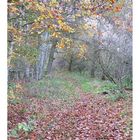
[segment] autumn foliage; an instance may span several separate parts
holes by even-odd
[[[8,139],[13,140],[17,139],[22,140],[107,140],[132,140],[132,56],[131,52],[132,46],[132,2],[124,0],[8,0]]]

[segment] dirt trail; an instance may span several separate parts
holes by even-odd
[[[14,130],[18,123],[24,122],[29,123],[29,119],[34,116],[35,118],[33,125],[33,131],[25,133],[23,130],[18,131],[18,136],[16,137],[11,136],[8,140],[16,140],[14,139],[23,140],[81,140],[132,140],[132,122],[131,117],[132,119],[131,99],[125,100],[120,100],[116,102],[112,102],[107,100],[104,95],[94,94],[88,93],[84,93],[78,85],[75,93],[79,94],[79,98],[75,100],[73,104],[70,106],[67,105],[64,100],[54,99],[50,99],[46,97],[40,98],[35,97],[28,94],[24,94],[24,101],[17,104],[9,104],[8,109],[8,131]],[[70,78],[69,81],[77,82],[75,80]]]

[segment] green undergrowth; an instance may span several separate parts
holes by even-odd
[[[10,131],[8,133],[8,137],[12,137],[18,139],[19,139],[19,137],[18,133],[20,133],[21,132],[26,134],[27,136],[29,132],[30,133],[35,127],[35,119],[36,121],[35,116],[30,116],[30,118],[28,118],[28,122],[23,122],[19,123],[14,127],[16,128],[14,128]]]
[[[132,89],[133,87],[132,79],[129,77],[128,77],[124,80],[123,81],[123,85],[125,88]]]
[[[114,84],[108,81],[104,81],[97,79],[90,78],[88,75],[86,75],[74,72],[63,72],[59,73],[54,73],[51,75],[49,75],[42,79],[43,80],[29,82],[23,85],[22,84],[14,83],[9,83],[8,86],[8,98],[9,106],[11,110],[13,109],[13,103],[16,107],[17,104],[17,113],[16,111],[10,111],[11,115],[19,116],[27,117],[22,120],[21,117],[17,117],[18,119],[13,126],[8,132],[8,136],[9,138],[20,139],[20,134],[24,134],[26,137],[31,134],[39,128],[40,127],[35,124],[39,124],[43,121],[47,121],[47,127],[44,128],[46,129],[50,129],[55,124],[56,118],[52,119],[52,111],[54,112],[58,110],[64,112],[68,109],[72,107],[73,108],[76,102],[75,101],[80,99],[82,97],[81,94],[89,94],[93,95],[93,99],[97,94],[99,95],[100,94],[101,96],[109,101],[111,101],[112,105],[119,103],[118,100],[123,99],[123,100],[128,98],[128,95],[123,93],[119,92],[118,87]],[[132,126],[131,121],[128,121],[128,126],[126,130],[126,133],[130,131],[131,131]],[[127,116],[127,109],[126,112],[122,111],[121,116]],[[103,92],[109,93],[104,96]],[[97,97],[96,99],[95,97],[95,105],[97,104],[96,101]],[[92,99],[91,101],[91,105],[93,103]],[[83,102],[85,101],[83,100],[79,100]],[[83,104],[80,105],[83,107]]]
[[[98,87],[96,88],[95,86],[95,93],[110,92],[108,93],[113,92],[118,89],[118,86],[115,84],[108,81],[100,81],[100,83],[98,83]]]
[[[30,96],[31,95],[37,98],[46,98],[56,100],[58,99],[67,103],[71,103],[73,99],[78,99],[79,97],[79,92],[86,93],[84,94],[89,93],[94,95],[99,94],[104,92],[108,92],[109,94],[107,98],[112,99],[110,100],[114,101],[119,98],[126,98],[124,94],[118,93],[117,94],[119,87],[113,83],[112,83],[109,81],[104,81],[97,79],[90,78],[88,75],[86,75],[74,72],[64,72],[62,73],[55,73],[52,75],[47,76],[43,79],[39,81],[28,83],[27,86]],[[77,88],[81,89],[79,90],[81,91],[77,91]]]
[[[128,94],[124,93],[115,93],[117,94],[112,94],[108,95],[107,99],[109,99],[109,100],[114,102],[122,99],[124,100],[128,98]]]
[[[8,94],[7,92],[8,98],[8,103],[13,104],[17,104],[21,102],[22,94],[23,90],[22,89],[23,87],[18,84],[13,82],[9,82],[8,85]]]
[[[79,94],[76,91],[76,89],[77,85],[73,82],[64,78],[67,78],[62,76],[62,75],[56,75],[52,76],[49,76],[37,82],[33,82],[28,84],[27,87],[30,95],[31,95],[37,98],[45,98],[53,100],[62,100],[60,101],[64,102],[68,104],[71,104],[74,100],[79,98]]]

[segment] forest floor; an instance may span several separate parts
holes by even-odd
[[[130,90],[128,94],[122,95],[113,93],[115,86],[111,83],[107,81],[101,81],[96,79],[92,79],[87,76],[76,73],[71,73],[65,72],[61,73],[56,72],[46,77],[42,80],[33,82],[25,83],[21,82],[13,83],[9,83],[8,96],[8,139],[11,140],[132,140],[132,94]]]

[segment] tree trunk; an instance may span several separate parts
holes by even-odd
[[[14,42],[9,42],[9,47],[8,60],[8,68],[10,66],[12,54],[13,54]]]
[[[94,61],[92,63],[91,73],[91,77],[94,78],[95,76],[95,69],[96,69],[95,65],[96,65]]]
[[[45,32],[41,37],[41,42],[45,42],[45,43],[43,43],[39,48],[39,55],[37,64],[36,69],[36,79],[39,80],[43,78],[45,69],[45,65],[47,61],[48,55],[48,51],[49,47],[53,44],[50,43],[48,41],[50,36],[49,37],[49,33],[47,32]],[[46,43],[46,41],[47,42],[49,43],[47,45]]]
[[[19,73],[20,72],[16,71],[16,81],[20,80],[19,79]]]
[[[94,78],[95,76],[95,70],[92,66],[91,73],[91,78]]]
[[[73,56],[71,56],[69,64],[68,71],[70,71],[71,73],[72,69]]]
[[[25,80],[28,81],[30,80],[30,67],[27,63],[25,71]]]
[[[48,63],[47,68],[47,73],[48,75],[51,71],[52,65],[53,63],[55,50],[55,46],[52,46],[50,52]]]
[[[105,75],[103,73],[101,79],[104,80],[106,80]]]
[[[43,46],[40,46],[39,50],[40,52],[37,66],[37,80],[40,80],[43,76],[44,72],[44,68],[46,60],[46,58],[47,50],[48,50],[46,45],[41,45]]]

